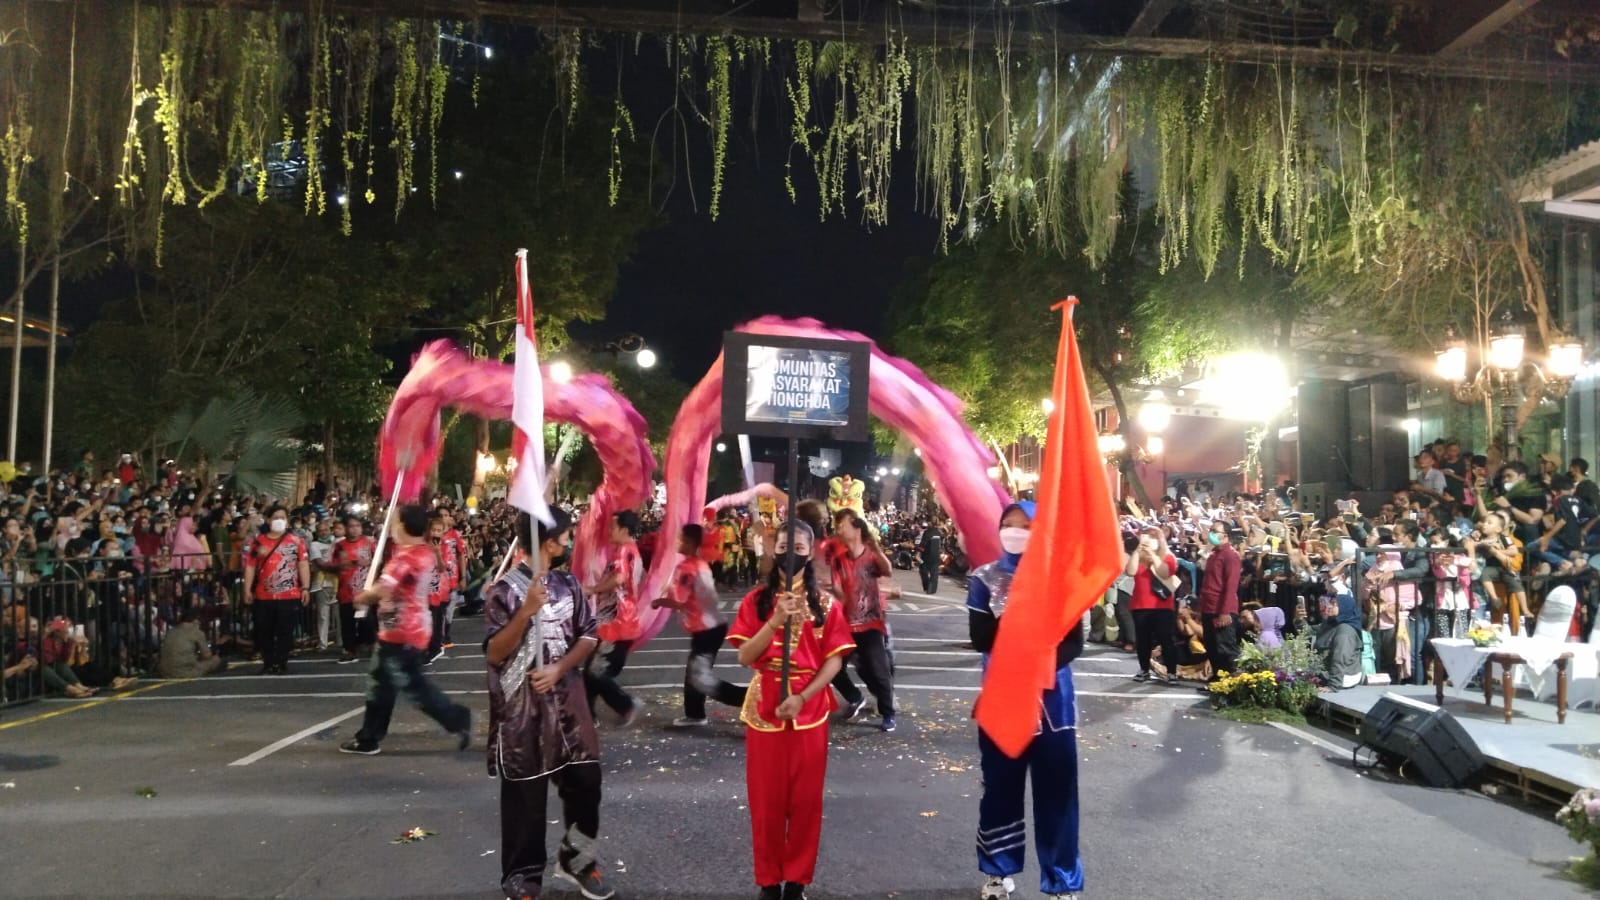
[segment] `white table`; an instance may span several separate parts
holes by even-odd
[[[1552,666],[1556,669],[1558,723],[1564,724],[1567,705],[1567,663],[1573,656],[1571,645],[1524,636],[1505,638],[1498,644],[1479,648],[1469,639],[1434,639],[1430,641],[1435,651],[1434,677],[1437,703],[1443,705],[1446,675],[1459,698],[1465,695],[1466,686],[1473,673],[1481,669],[1486,704],[1491,703],[1493,687],[1492,666],[1500,665],[1505,722],[1511,723],[1513,697],[1512,674],[1514,665],[1524,665],[1531,679],[1542,679]]]

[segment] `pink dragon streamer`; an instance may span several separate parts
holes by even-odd
[[[394,397],[381,432],[379,463],[384,494],[392,492],[396,478],[401,479],[401,499],[414,500],[419,496],[442,449],[440,411],[447,406],[484,418],[510,419],[513,403],[512,366],[498,362],[476,359],[446,341],[435,341],[423,347]],[[589,584],[603,567],[608,535],[606,526],[614,513],[640,507],[648,500],[656,461],[648,445],[646,423],[630,402],[615,390],[606,376],[591,373],[578,375],[565,385],[552,380],[544,369],[545,420],[577,426],[594,444],[603,466],[603,478],[588,513],[579,524],[572,569]]]
[[[919,449],[942,506],[949,510],[973,567],[999,558],[997,524],[1010,496],[986,474],[996,461],[991,451],[967,428],[961,417],[963,403],[908,361],[888,355],[862,334],[829,328],[813,318],[789,320],[769,315],[737,327],[737,331],[767,335],[808,337],[872,343],[868,401],[871,414],[907,436]],[[680,528],[697,517],[705,505],[711,449],[721,427],[723,363],[721,355],[682,404],[669,437],[664,472],[668,498],[658,551],[650,569],[642,597],[660,597],[679,556],[668,549]],[[644,629],[640,645],[656,635],[671,615],[669,610],[644,609],[639,612]]]

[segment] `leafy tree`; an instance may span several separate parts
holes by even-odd
[[[202,408],[181,410],[168,421],[157,439],[159,449],[186,467],[200,470],[205,478],[238,493],[285,496],[293,489],[298,452],[294,432],[302,423],[300,411],[286,398],[262,398],[245,388],[228,399],[214,398]]]
[[[1228,277],[1207,281],[1196,271],[1179,268],[1164,276],[1157,274],[1156,247],[1159,236],[1148,215],[1140,217],[1138,192],[1125,177],[1118,213],[1139,226],[1119,229],[1112,251],[1098,268],[1080,253],[1062,256],[1027,245],[1018,247],[1004,234],[986,232],[954,248],[904,285],[890,310],[890,345],[967,403],[967,421],[983,439],[1005,445],[1022,435],[1043,436],[1045,420],[1041,401],[1049,396],[1059,321],[1049,306],[1071,294],[1081,298],[1072,318],[1087,376],[1111,395],[1125,437],[1131,438],[1128,388],[1170,374],[1209,352],[1255,339],[1263,333],[1256,314],[1279,299],[1273,290],[1288,280],[1263,261],[1244,285]],[[1119,462],[1142,501],[1142,484],[1134,475],[1134,455],[1127,452]]]

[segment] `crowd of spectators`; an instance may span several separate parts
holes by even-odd
[[[352,521],[373,535],[382,509],[374,491],[342,490],[319,477],[297,504],[266,495],[235,494],[225,480],[209,483],[169,462],[149,477],[131,453],[103,469],[87,451],[74,467],[37,475],[24,463],[9,484],[0,485],[0,650],[6,699],[47,692],[76,698],[125,687],[141,676],[193,677],[221,670],[228,658],[259,659],[255,629],[244,589],[244,555],[252,538],[264,531],[273,508],[287,508],[288,530],[308,548],[313,569],[311,589],[292,634],[296,653],[340,646],[343,622],[336,613],[338,574],[324,566]],[[454,515],[467,567],[459,591],[469,605],[508,549],[512,530],[511,509],[502,501],[490,501],[479,510],[442,495],[432,501],[442,515]]]
[[[1600,597],[1600,576],[1589,559],[1600,552],[1600,533],[1593,533],[1600,496],[1586,460],[1541,455],[1533,466],[1515,460],[1490,471],[1486,457],[1464,452],[1456,440],[1441,439],[1427,446],[1414,458],[1415,476],[1374,510],[1364,510],[1355,496],[1337,500],[1329,516],[1307,508],[1291,484],[1258,494],[1196,495],[1176,483],[1156,510],[1122,516],[1128,568],[1091,617],[1091,640],[1112,642],[1140,659],[1140,679],[1217,678],[1234,670],[1242,641],[1272,648],[1305,631],[1312,636],[1334,688],[1367,682],[1425,682],[1430,672],[1428,642],[1431,637],[1464,638],[1474,621],[1516,633],[1530,631],[1544,597],[1554,585],[1569,584],[1581,599],[1572,618],[1559,638],[1588,639]]]

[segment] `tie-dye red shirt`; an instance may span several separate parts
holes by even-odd
[[[299,565],[309,560],[308,548],[301,538],[291,533],[285,533],[281,538],[265,534],[259,535],[254,538],[243,561],[245,568],[254,569],[253,598],[259,600],[276,600],[301,599],[302,591],[299,576]]]
[[[338,573],[338,589],[337,598],[340,603],[352,603],[355,597],[366,585],[366,579],[370,568],[375,547],[374,539],[365,535],[358,539],[344,539],[335,544],[332,561],[341,567]],[[354,562],[353,566],[343,567]]]
[[[432,624],[428,603],[430,590],[438,567],[437,555],[431,545],[424,543],[395,547],[392,556],[384,568],[380,582],[391,591],[389,598],[378,604],[378,639],[382,642],[402,645],[423,650],[428,648]]]

